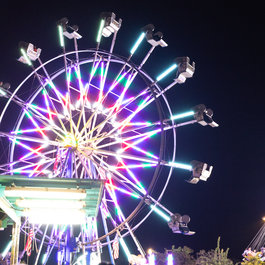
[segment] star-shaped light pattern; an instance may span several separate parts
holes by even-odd
[[[86,216],[86,222],[82,224],[77,238],[84,248],[92,248],[99,255],[103,246],[107,244],[110,248],[116,234],[128,257],[130,254],[123,237],[130,235],[141,255],[145,257],[145,252],[134,235],[134,231],[147,217],[153,210],[169,223],[174,213],[159,203],[171,176],[174,167],[190,171],[194,170],[193,165],[175,161],[175,152],[176,139],[175,128],[197,122],[195,110],[173,115],[165,94],[170,88],[192,76],[194,68],[187,59],[185,71],[179,69],[184,66],[178,61],[158,73],[157,78],[152,78],[141,69],[157,46],[168,46],[161,38],[152,38],[154,29],[153,25],[147,25],[133,44],[127,59],[113,54],[117,33],[121,25],[121,20],[115,21],[115,15],[111,13],[104,16],[100,23],[96,49],[86,50],[78,50],[77,40],[82,37],[73,26],[70,31],[65,18],[58,22],[59,38],[63,53],[43,64],[40,58],[40,50],[30,44],[23,44],[21,49],[22,55],[20,61],[32,67],[33,71],[13,92],[1,86],[1,96],[9,100],[0,117],[0,123],[11,106],[14,102],[21,110],[13,130],[8,132],[0,131],[1,137],[8,138],[11,144],[8,163],[0,165],[1,175],[25,175],[30,178],[41,177],[53,178],[98,179],[105,181],[97,217]],[[46,236],[45,265],[51,252],[51,242],[60,242],[67,230],[67,224],[53,225],[51,230],[45,230]],[[131,62],[132,57],[143,43],[145,38],[152,46],[138,66]],[[27,89],[27,81],[33,78],[37,79],[38,83],[29,97],[23,98],[18,92]],[[113,32],[113,38],[109,52],[98,49],[103,37],[109,37]],[[158,178],[163,168],[163,184],[154,197],[151,192]],[[66,52],[64,37],[74,40],[75,51]],[[144,213],[133,226],[130,222],[145,205]],[[50,65],[55,65],[63,61],[63,68],[50,73]],[[167,135],[172,139],[168,149],[170,154],[165,155],[165,139]],[[167,85],[165,79],[175,73],[175,80]],[[22,227],[23,232],[30,223],[27,217]],[[36,225],[34,235],[43,237]],[[165,88],[159,87],[159,82],[166,84]],[[164,157],[171,157],[169,161]]]

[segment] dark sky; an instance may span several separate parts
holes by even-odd
[[[117,40],[116,53],[127,56],[133,40],[143,26],[150,23],[154,24],[157,30],[162,31],[169,46],[165,49],[156,50],[151,64],[147,64],[145,70],[154,76],[162,66],[170,65],[177,56],[189,56],[196,64],[196,70],[193,78],[170,92],[170,100],[174,110],[181,111],[202,103],[214,110],[214,118],[220,125],[219,129],[196,125],[178,130],[178,159],[203,161],[215,166],[211,178],[206,182],[192,185],[185,182],[181,172],[175,171],[162,203],[172,211],[191,215],[190,227],[198,233],[191,237],[172,234],[166,223],[153,214],[139,229],[136,233],[145,248],[153,247],[160,251],[173,245],[178,246],[187,245],[195,250],[215,248],[218,235],[221,236],[221,243],[224,248],[229,247],[231,257],[240,259],[243,251],[262,224],[261,218],[265,213],[265,198],[264,187],[265,157],[264,88],[264,10],[259,1],[239,2],[233,5],[219,1],[160,1],[156,3],[149,1],[103,1],[94,2],[86,1],[46,1],[41,4],[37,1],[23,1],[15,5],[10,2],[1,8],[0,21],[1,28],[0,55],[0,80],[7,81],[13,86],[17,85],[29,71],[17,65],[16,59],[19,55],[17,45],[20,40],[31,42],[43,49],[44,57],[49,58],[60,53],[57,41],[56,21],[65,16],[74,24],[79,25],[80,31],[84,38],[82,41],[87,48],[94,47],[100,12],[105,11],[112,11],[124,21]]]

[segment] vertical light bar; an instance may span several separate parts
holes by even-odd
[[[103,26],[104,28],[105,21],[103,18],[100,23],[100,24],[97,36],[96,42],[99,43],[101,41]]]
[[[24,49],[22,47],[20,50],[27,64],[30,66],[32,65],[31,61],[27,55]]]
[[[193,111],[189,111],[187,112],[182,113],[180,114],[174,115],[170,118],[173,120],[175,120],[191,116],[192,116],[196,113]]]
[[[159,75],[156,79],[156,81],[160,81],[161,80],[175,69],[177,68],[177,64],[174,64],[171,66]]]
[[[65,46],[63,34],[63,29],[62,25],[58,25],[59,38],[60,42],[60,46],[63,47]]]
[[[145,33],[141,33],[141,34],[135,43],[130,51],[131,55],[133,55],[143,40],[145,36]]]
[[[151,209],[153,209],[154,213],[155,212],[168,222],[170,221],[170,217],[163,212],[154,205],[150,205]]]
[[[175,162],[169,162],[169,166],[171,166],[177,168],[183,169],[185,170],[192,171],[192,166],[188,164],[181,163]]]
[[[167,257],[167,265],[173,265],[173,254],[171,253],[169,253]]]
[[[154,253],[150,253],[148,257],[148,264],[151,265],[155,265],[155,257]]]
[[[120,243],[128,259],[128,261],[129,261],[131,254],[128,248],[123,239],[123,238],[120,237],[119,240]]]
[[[12,245],[12,240],[10,240],[8,244],[2,253],[2,255],[1,253],[3,260],[9,251]]]

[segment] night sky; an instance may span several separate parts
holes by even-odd
[[[160,1],[156,4],[149,1],[118,1],[102,1],[92,2],[88,1],[46,1],[41,4],[37,1],[23,1],[15,5],[10,1],[1,7],[0,22],[1,27],[0,56],[0,80],[10,83],[13,88],[30,72],[28,68],[15,60],[19,57],[18,42],[22,40],[33,43],[42,49],[42,60],[48,59],[61,53],[57,37],[56,21],[66,16],[72,24],[77,24],[83,37],[79,45],[87,48],[94,47],[100,13],[104,11],[111,11],[124,20],[113,52],[128,57],[129,50],[144,25],[151,23],[155,25],[156,29],[163,32],[165,41],[170,45],[166,48],[157,48],[144,68],[153,78],[178,56],[189,56],[191,60],[196,62],[196,70],[193,78],[169,91],[168,95],[173,111],[178,112],[185,111],[198,104],[204,104],[214,110],[214,121],[219,123],[219,128],[203,127],[197,124],[177,130],[177,160],[187,161],[196,160],[203,161],[215,167],[209,180],[192,186],[183,180],[189,176],[175,169],[170,184],[161,202],[173,212],[191,215],[190,228],[197,233],[193,236],[174,235],[163,220],[154,214],[137,230],[136,234],[145,249],[152,247],[159,251],[172,246],[188,246],[195,250],[215,248],[218,236],[221,236],[221,245],[225,248],[230,247],[230,257],[241,260],[241,254],[262,225],[262,218],[265,213],[265,195],[264,191],[265,153],[264,86],[264,10],[259,1],[238,2],[238,5],[225,4],[220,1]],[[0,251],[3,247],[3,240],[5,232],[0,232]]]

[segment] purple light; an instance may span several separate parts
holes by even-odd
[[[173,265],[173,254],[171,253],[169,253],[167,257],[167,265]]]

